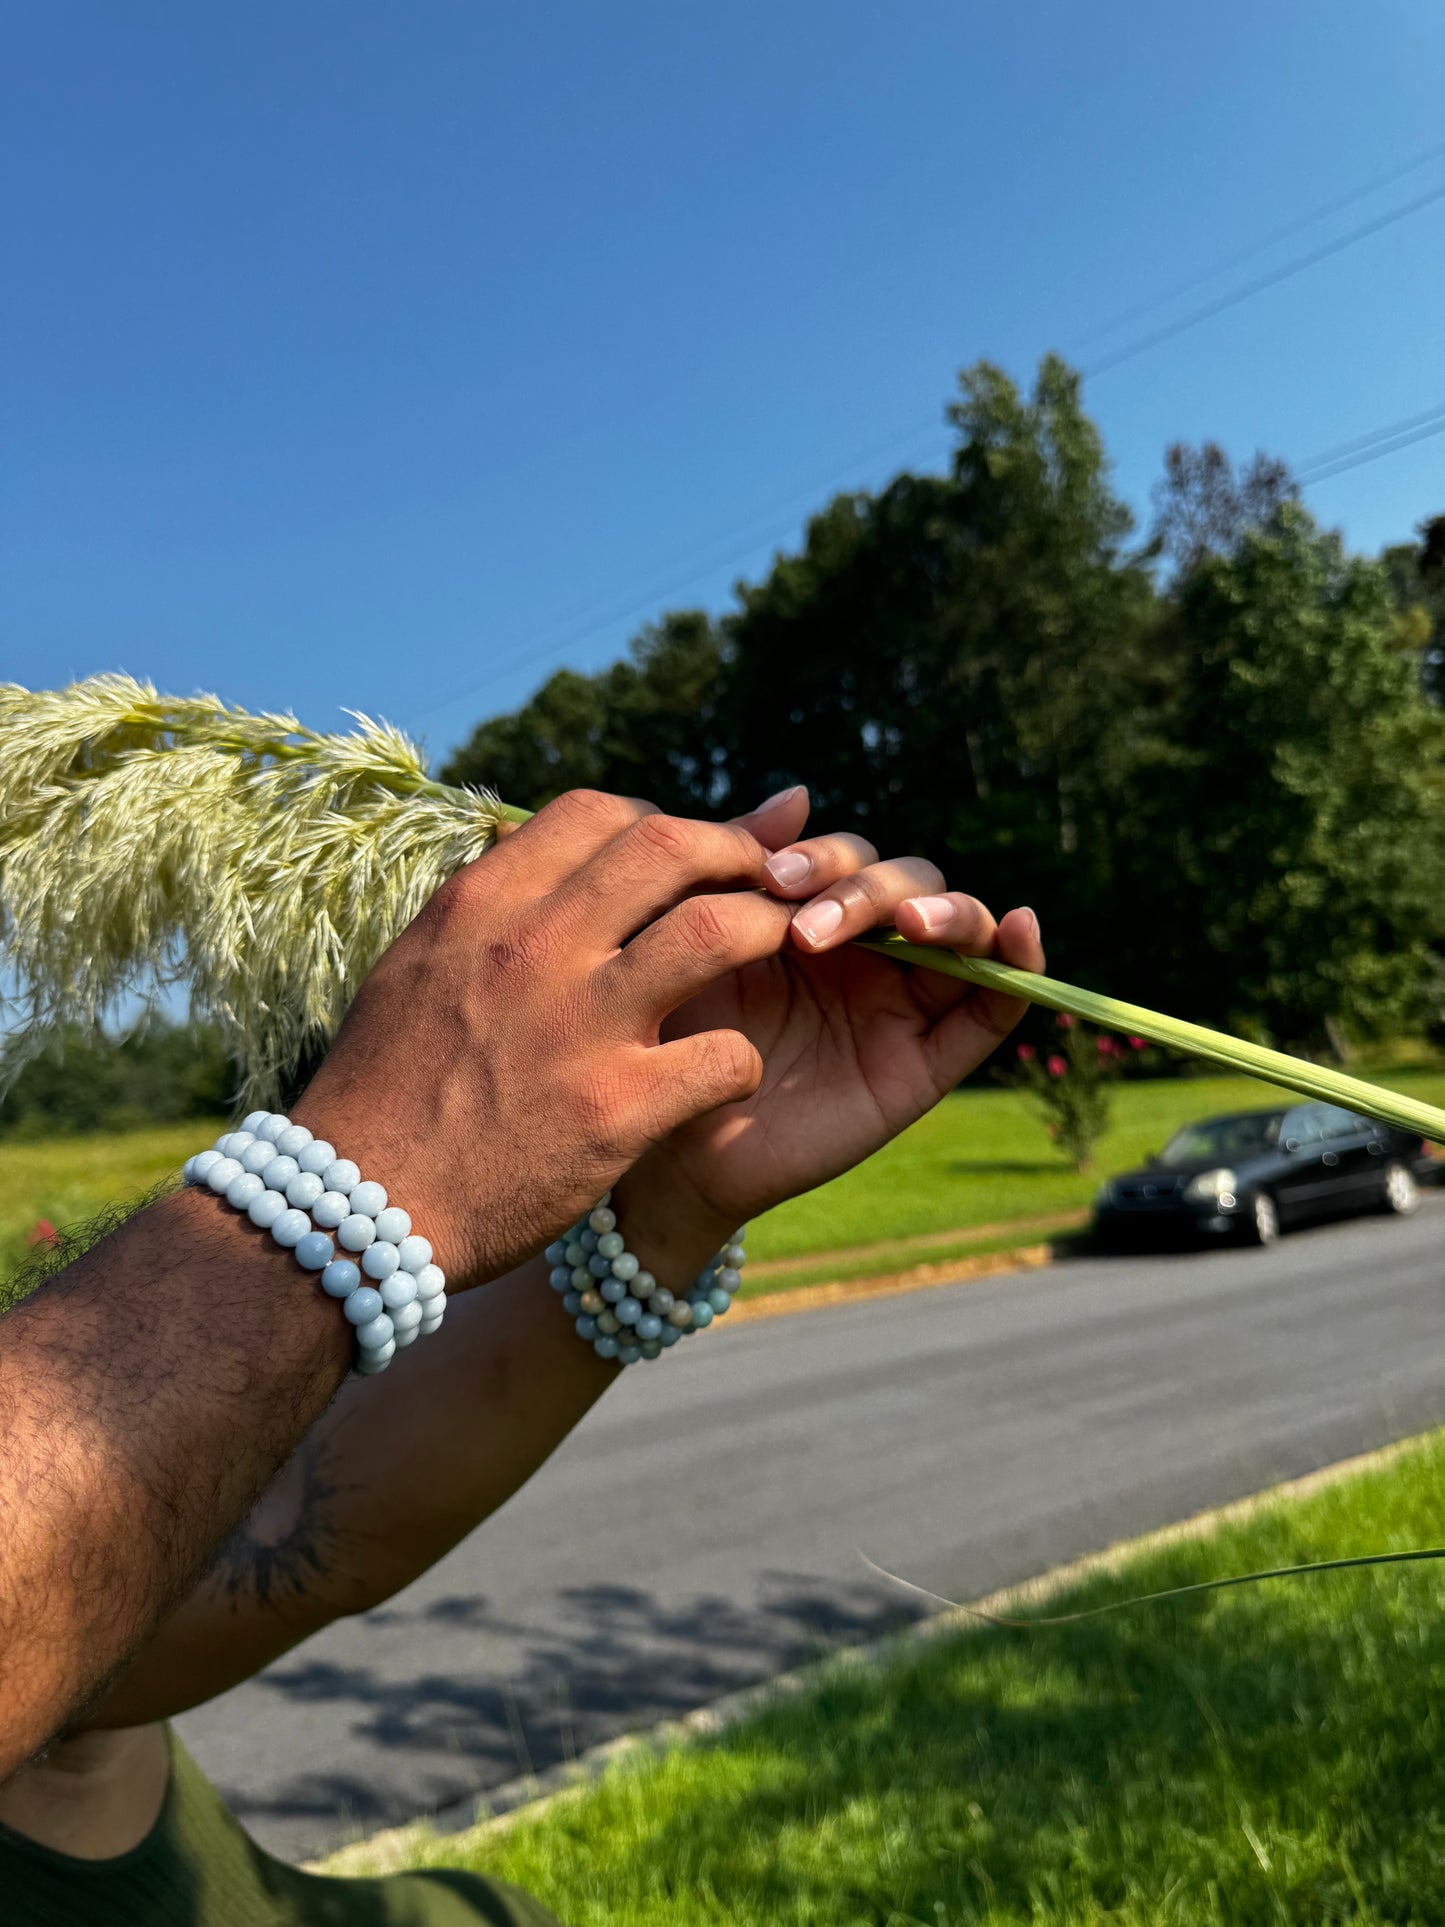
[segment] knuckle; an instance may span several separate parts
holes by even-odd
[[[492,938],[486,945],[486,958],[493,969],[506,976],[532,976],[544,970],[549,963],[553,947],[549,930],[544,923],[538,922],[509,930]]]
[[[707,1047],[708,1069],[712,1080],[718,1088],[728,1091],[743,1091],[751,1089],[757,1081],[759,1058],[755,1048],[739,1031],[723,1030],[708,1034]]]
[[[591,789],[578,789],[565,792],[546,807],[548,811],[582,828],[614,834],[624,829],[635,820],[635,807],[624,799],[608,792]]]
[[[716,898],[696,898],[690,900],[675,913],[681,939],[690,955],[706,962],[724,960],[730,957],[735,947],[734,931],[724,903]]]
[[[864,869],[836,885],[833,893],[846,909],[858,906],[874,912],[882,909],[889,900],[887,888],[882,878],[873,871]]]
[[[689,854],[695,844],[697,826],[679,818],[660,813],[639,818],[633,825],[629,834],[646,856],[676,862]]]

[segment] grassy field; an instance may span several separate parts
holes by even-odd
[[[426,1840],[413,1864],[467,1866],[516,1881],[576,1927],[952,1927],[1050,1922],[1050,1927],[1234,1927],[1350,1921],[1362,1927],[1445,1921],[1445,1572],[1428,1564],[1247,1587],[1058,1628],[976,1630],[904,1647],[887,1667],[830,1667],[817,1687],[711,1742],[616,1767],[596,1786],[502,1832]],[[1445,1537],[1445,1435],[1435,1435],[1400,1459],[1192,1542],[1146,1552],[1046,1608],[1056,1613],[1211,1576],[1350,1553],[1433,1544]]]
[[[750,1229],[749,1257],[763,1263],[855,1247],[873,1247],[869,1254],[767,1280],[768,1289],[890,1270],[903,1264],[1007,1247],[1020,1241],[1002,1228],[1017,1220],[1056,1219],[1062,1224],[1088,1206],[1101,1174],[1125,1168],[1158,1148],[1178,1123],[1210,1112],[1276,1102],[1274,1088],[1243,1078],[1210,1077],[1122,1085],[1116,1092],[1113,1123],[1099,1149],[1096,1172],[1081,1177],[1055,1153],[1038,1120],[1019,1097],[1004,1089],[958,1092],[875,1157],[843,1177],[764,1216]],[[8,1275],[26,1254],[25,1234],[42,1218],[60,1227],[87,1218],[105,1205],[141,1196],[223,1126],[194,1121],[184,1125],[31,1144],[0,1141],[0,1279]],[[1445,1104],[1445,1070],[1390,1065],[1376,1073],[1381,1083]],[[907,1249],[906,1241],[945,1231],[966,1234],[934,1250]],[[1029,1239],[1046,1233],[1028,1229],[1019,1235]]]

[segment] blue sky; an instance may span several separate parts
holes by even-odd
[[[444,752],[481,716],[518,703],[553,666],[608,661],[644,619],[671,605],[726,606],[738,575],[756,575],[828,493],[942,459],[941,410],[959,366],[986,354],[1025,379],[1048,347],[1091,360],[1445,182],[1445,155],[1110,333],[1102,325],[1445,139],[1445,13],[1436,0],[1224,0],[1208,9],[1122,4],[734,0],[730,6],[315,0],[234,8],[51,1],[0,13],[0,167],[8,184],[0,458],[0,675],[39,686],[111,666],[334,727],[342,703],[386,715]],[[1143,510],[1167,440],[1215,436],[1238,454],[1263,446],[1297,460],[1445,400],[1445,198],[1311,269],[1091,379],[1086,390],[1129,498]],[[1445,502],[1445,436],[1321,483],[1310,504],[1359,547],[1397,538]]]

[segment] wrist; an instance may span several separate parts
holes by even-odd
[[[739,1228],[735,1219],[726,1218],[698,1192],[676,1168],[648,1157],[617,1181],[612,1194],[612,1206],[630,1251],[634,1251],[660,1284],[675,1292],[683,1292]]]

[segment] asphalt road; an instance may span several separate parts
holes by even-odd
[[[910,1615],[910,1604],[865,1571],[858,1552],[949,1596],[972,1597],[1102,1545],[1445,1420],[1445,1198],[1433,1197],[1412,1221],[1369,1219],[1294,1235],[1271,1251],[1069,1262],[1043,1271],[712,1331],[656,1367],[630,1372],[523,1494],[387,1608],[327,1630],[261,1676],[179,1722],[185,1741],[262,1843],[301,1859],[769,1676],[831,1643],[868,1639]]]

